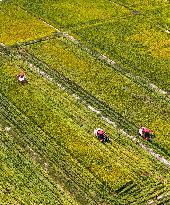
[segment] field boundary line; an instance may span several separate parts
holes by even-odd
[[[139,145],[140,147],[146,151],[156,159],[165,165],[169,168],[170,168],[170,161],[169,161],[152,149],[150,148],[139,140],[134,136],[130,135],[125,131],[123,129],[119,129],[117,126],[117,123],[113,121],[108,117],[102,114],[102,111],[98,110],[98,108],[96,108],[88,102],[84,101],[84,99],[80,98],[82,97],[76,94],[78,93],[72,93],[72,97],[73,97],[78,101],[79,101],[92,112],[96,113],[100,118],[106,122],[114,127],[120,133],[124,135],[130,139],[135,143]],[[63,86],[62,83],[59,83],[47,73],[45,72],[40,68],[36,65],[35,65],[24,58],[24,59],[26,63],[29,67],[29,69],[38,74],[42,76],[49,81],[55,84],[61,89],[65,90],[70,94],[67,87]],[[23,56],[18,54],[17,57],[21,59],[23,59]]]
[[[170,161],[166,160],[165,158],[158,154],[152,149],[148,147],[135,137],[130,135],[122,129],[117,128],[117,127],[116,123],[107,117],[106,117],[103,115],[102,115],[101,111],[100,111],[89,104],[88,105],[85,101],[81,100],[81,97],[74,94],[74,96],[72,93],[72,97],[76,98],[75,99],[80,101],[80,99],[82,104],[82,101],[84,105],[90,110],[98,115],[100,115],[100,118],[117,129],[118,132],[124,135],[130,139],[137,144],[151,155],[156,159],[164,164],[170,168]],[[32,64],[29,64],[29,67],[35,72],[41,75],[51,82],[55,83],[56,84],[55,80],[46,73]],[[63,86],[61,84],[57,83],[57,86],[61,89],[63,89],[67,91],[67,89]]]
[[[59,36],[60,34],[61,33],[53,32],[52,31],[51,35],[46,36],[31,40],[23,42],[17,42],[10,46],[11,47],[16,48],[29,45],[44,42],[42,41],[46,41],[56,38],[56,36]],[[1,46],[3,44],[1,43],[0,43]]]
[[[56,37],[58,32],[58,36],[62,36],[64,37],[76,45],[77,45],[83,50],[97,59],[105,63],[109,66],[110,66],[115,70],[119,72],[125,76],[130,79],[135,83],[139,84],[143,87],[157,93],[157,94],[162,95],[169,101],[170,99],[170,94],[166,91],[160,88],[156,85],[153,83],[152,83],[138,75],[136,75],[129,71],[124,67],[118,64],[113,60],[106,55],[103,54],[95,50],[93,50],[86,46],[80,41],[76,39],[71,35],[70,35],[66,32],[61,32],[60,30],[56,29],[57,33],[56,32]],[[38,41],[34,40],[33,41],[29,41],[31,42],[27,44],[27,42],[26,41],[25,45],[34,44],[32,43],[38,43]],[[43,21],[45,23],[50,26],[47,22]],[[20,45],[19,46],[24,46],[24,43]],[[48,40],[50,39],[45,39]],[[53,38],[55,38],[54,36]]]
[[[58,33],[73,43],[79,46],[81,49],[86,51],[86,52],[94,57],[99,60],[105,63],[110,66],[115,70],[123,74],[127,77],[133,80],[133,82],[137,83],[148,89],[156,92],[157,93],[165,96],[167,100],[170,100],[170,94],[166,91],[160,88],[156,85],[143,78],[140,76],[136,75],[129,71],[124,67],[118,64],[107,56],[103,54],[102,53],[92,49],[85,45],[79,40],[78,40],[67,32],[60,31],[60,30],[46,21],[45,20],[34,13],[31,12],[22,7],[17,4],[14,4],[18,6],[26,12],[32,15],[42,21],[43,23],[52,28]],[[170,31],[167,30],[165,31],[170,33]],[[116,4],[118,4],[115,2],[111,2]]]
[[[141,15],[145,17],[145,13],[143,11],[135,10],[132,8],[129,7],[132,5],[126,5],[124,4],[120,1],[121,2],[110,0],[110,3],[115,4],[119,6],[121,6],[127,9],[133,13],[135,15]],[[162,31],[168,34],[170,34],[170,31],[166,29],[159,25],[154,25]],[[151,20],[148,21],[151,22]]]
[[[166,197],[170,196],[170,192],[166,193],[156,197],[156,199],[154,200],[149,201],[146,205],[150,205],[159,201],[162,199],[166,198]]]
[[[121,66],[118,64],[113,60],[107,56],[97,51],[93,51],[93,50],[86,46],[80,41],[76,39],[71,35],[65,32],[63,32],[62,35],[69,40],[75,44],[79,46],[88,53],[90,54],[99,60],[104,62],[108,64],[107,65],[111,66],[113,69],[123,74],[127,77],[131,79],[135,82],[140,84],[141,85],[146,88],[147,87],[152,90],[159,94],[163,95],[169,98],[167,99],[170,100],[170,96],[168,92],[160,88],[156,85],[154,83],[150,83],[149,81],[145,79],[140,76],[136,75],[132,73],[122,66]]]

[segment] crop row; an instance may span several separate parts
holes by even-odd
[[[125,148],[123,152],[123,146],[114,142],[113,146],[107,150],[107,157],[102,154],[107,149],[96,142],[90,134],[84,133],[86,129],[85,130],[75,125],[76,112],[78,112],[77,116],[80,116],[81,109],[76,106],[71,109],[74,100],[65,94],[63,99],[61,92],[57,88],[42,81],[37,75],[29,73],[28,74],[31,84],[26,87],[21,87],[14,82],[12,77],[19,68],[12,68],[16,66],[14,64],[10,66],[8,65],[4,65],[4,69],[1,74],[3,87],[1,90],[7,97],[21,112],[17,113],[8,103],[5,107],[5,111],[9,110],[6,115],[7,119],[11,119],[13,124],[25,135],[24,139],[30,147],[37,147],[37,152],[42,152],[41,156],[46,156],[50,162],[50,167],[54,167],[58,164],[68,170],[65,171],[69,177],[72,176],[72,182],[80,183],[84,182],[87,176],[86,176],[82,182],[79,178],[76,180],[77,176],[81,176],[80,172],[76,175],[77,169],[76,165],[75,172],[70,172],[75,169],[71,165],[72,160],[68,159],[64,162],[64,156],[60,153],[55,153],[59,150],[64,149],[68,152],[82,164],[85,169],[99,179],[102,183],[106,183],[111,187],[115,182],[115,177],[122,177],[125,172],[130,174],[128,164],[129,163],[136,173],[133,177],[139,177],[139,171],[135,171],[136,161],[140,162],[139,170],[143,169],[143,173],[147,171],[151,162],[145,163],[149,159],[139,156],[138,160],[132,158],[133,154],[135,158],[138,153],[130,154]],[[87,120],[88,116],[86,113],[86,125],[90,131],[94,128],[94,124]],[[39,135],[34,131],[38,128],[30,128],[35,125],[39,127],[38,130],[42,130]],[[50,171],[54,174],[58,168],[54,168]],[[23,119],[21,117],[23,112],[27,117]],[[78,196],[81,198],[83,197],[82,191],[78,193],[82,196]],[[119,167],[119,173],[114,171]],[[35,80],[36,76],[36,83],[33,83],[33,79]],[[42,131],[47,134],[44,137]],[[156,167],[152,164],[154,171]],[[115,183],[119,184],[120,179]],[[97,152],[98,156],[93,155]],[[8,86],[8,92],[5,91]],[[64,172],[62,168],[60,173]],[[75,110],[73,114],[71,110]],[[60,179],[64,179],[63,175]],[[67,187],[71,187],[70,183]],[[89,144],[91,145],[89,150]],[[125,182],[127,179],[123,179]]]
[[[37,4],[33,1],[28,2],[23,0],[16,1],[14,0],[13,2],[32,13],[33,14],[46,20],[54,25],[57,25],[57,27],[64,28],[70,28],[75,26],[84,25],[91,23],[93,23],[110,20],[118,16],[123,17],[127,16],[130,12],[126,9],[123,8],[118,5],[113,6],[112,2],[102,0],[96,1],[95,2],[90,0],[86,1],[81,0],[79,1],[73,1],[69,0],[60,2],[48,1],[41,2],[41,4]],[[53,9],[50,9],[52,5]]]
[[[168,190],[168,182],[169,176],[165,167],[156,162],[145,152],[121,135],[113,128],[100,120],[95,114],[90,113],[81,103],[76,101],[69,95],[52,84],[43,79],[31,71],[22,61],[9,59],[4,63],[2,58],[0,78],[2,86],[0,89],[1,95],[1,117],[2,123],[9,123],[16,143],[22,145],[26,152],[31,154],[33,159],[40,163],[40,164],[47,173],[43,175],[48,176],[53,182],[57,188],[54,196],[62,200],[58,203],[71,204],[77,204],[74,200],[70,199],[69,195],[71,195],[81,204],[95,204],[104,202],[108,204],[143,204],[154,197]],[[134,117],[133,112],[129,105],[135,104],[136,94],[140,92],[143,95],[152,95],[148,103],[146,108],[142,108],[142,113],[149,107],[154,113],[151,117],[155,117],[155,112],[160,107],[165,110],[169,104],[159,97],[153,95],[139,86],[133,85],[132,81],[121,75],[108,73],[99,81],[98,81],[102,74],[97,72],[101,69],[105,74],[108,67],[103,67],[99,62],[96,66],[88,60],[89,56],[85,54],[79,49],[71,47],[67,41],[59,42],[60,46],[57,47],[58,41],[53,40],[51,48],[47,43],[37,44],[45,47],[39,49],[35,52],[36,46],[29,47],[29,51],[45,61],[52,66],[47,66],[49,75],[54,75],[55,80],[66,80],[70,90],[76,89],[92,102],[115,119],[117,119],[120,124],[130,129]],[[128,102],[128,108],[132,116],[127,120],[129,113],[124,114],[122,109],[123,114],[119,114],[121,107],[119,104],[124,97],[122,93],[122,99],[118,97],[121,89],[115,81],[109,84],[109,78],[114,76],[120,84],[125,79],[126,85],[123,84],[124,89],[135,96],[135,100],[130,97],[130,102],[125,98]],[[105,147],[101,144],[99,144],[92,134],[92,130],[99,126],[104,127],[114,141],[112,145]],[[27,75],[30,82],[26,87],[19,86],[15,80],[15,76],[21,67],[27,71]],[[106,100],[112,83],[117,84],[114,88],[117,92],[111,92],[119,101]],[[23,155],[22,151],[22,155],[15,159],[8,158],[14,167],[18,167],[18,163],[22,163]],[[165,119],[169,114],[166,110],[164,113],[158,112],[159,118],[157,122],[167,123]],[[24,168],[23,166],[18,173],[22,177],[17,180],[17,183],[26,182]],[[37,190],[38,194],[46,189],[40,189],[36,184],[36,180],[33,180],[29,188],[33,187],[33,193]],[[87,11],[77,19],[77,23],[87,21]],[[103,1],[97,9],[90,18],[98,18]],[[37,199],[31,199],[37,202],[44,199],[52,199],[47,195]],[[64,8],[72,6],[72,2],[67,1],[62,4]],[[11,153],[5,151],[5,156],[11,156],[14,152],[18,153],[15,148]],[[91,5],[86,3],[77,5],[82,12],[85,5]],[[92,86],[88,84],[97,76],[97,80]],[[90,71],[93,75],[83,75],[83,71]],[[102,91],[107,84],[107,94],[103,95]],[[65,196],[61,196],[64,191],[58,192],[62,186],[64,188]],[[23,195],[24,201],[29,200],[27,195]],[[162,139],[166,139],[162,129],[159,134],[163,134]],[[26,193],[32,194],[25,185]],[[41,50],[47,50],[43,57]],[[76,19],[70,18],[73,25]],[[61,2],[58,2],[59,8],[62,9]],[[38,61],[33,57],[33,64]],[[85,69],[86,62],[90,69]],[[59,52],[52,48],[56,46],[59,51]],[[6,147],[10,144],[3,141]],[[32,6],[32,0],[27,5]],[[44,67],[45,63],[43,61],[41,67]],[[48,59],[43,59],[46,54]],[[152,106],[147,106],[152,101]],[[52,49],[49,55],[48,49]],[[164,119],[162,120],[163,114],[165,114]],[[55,56],[57,60],[53,62]],[[92,57],[91,61],[96,61]],[[27,58],[27,54],[23,59]],[[101,85],[103,80],[103,88]],[[162,102],[157,103],[161,99]],[[126,103],[122,104],[126,107]],[[99,66],[98,70],[95,68]]]
[[[126,128],[127,130],[128,125],[133,126],[119,114],[110,108],[93,96],[88,93],[79,86],[65,77],[58,73],[53,73],[55,76],[55,81],[58,86],[58,81],[61,82],[60,86],[58,87],[61,87],[65,89],[67,86],[67,92],[70,91],[74,92],[73,93],[73,95],[78,94],[79,98],[81,96],[82,100],[81,98],[80,100],[86,101],[85,106],[86,106],[90,109],[91,105],[95,105],[101,110],[102,108],[102,113],[107,114],[112,114],[112,117],[114,117],[114,121],[118,122],[116,123]],[[53,79],[48,75],[38,68],[34,68],[33,64],[29,64],[31,65],[31,69],[33,68],[34,72],[35,71],[39,73],[43,73],[43,77],[44,76],[48,79],[52,79],[54,82],[54,77]],[[41,63],[43,62],[40,62],[41,66],[45,65],[45,67],[49,70],[48,66],[44,64]],[[162,161],[158,156],[159,155],[155,153],[154,155],[156,154],[159,160],[163,162],[163,158]],[[101,117],[102,119],[106,119],[102,114]],[[144,144],[143,146],[139,141],[140,147],[141,145],[143,149]],[[153,152],[155,152],[150,150],[149,153]],[[89,105],[87,105],[87,102],[91,104]],[[168,152],[166,150],[163,151],[166,151],[164,154]],[[124,134],[124,131],[120,131],[121,133],[123,132]],[[32,57],[31,60],[33,60]],[[161,148],[160,145],[159,148]],[[30,62],[30,57],[29,60]],[[63,86],[64,83],[64,88]],[[131,138],[130,135],[129,137]],[[95,104],[93,103],[95,102]],[[108,117],[110,118],[110,116]],[[110,119],[108,120],[110,121]],[[107,119],[106,121],[108,121]],[[123,122],[123,126],[122,124]],[[27,56],[28,58],[28,55]],[[35,58],[34,59],[35,61]],[[36,60],[37,62],[37,59]]]
[[[104,106],[103,110],[106,110],[108,105],[115,113],[120,113],[119,117],[124,125],[125,125],[124,121],[120,117],[121,115],[125,118],[127,122],[130,121],[132,126],[135,122],[135,126],[145,125],[156,131],[159,139],[159,146],[161,146],[168,150],[169,142],[168,137],[169,129],[167,119],[168,121],[169,112],[167,108],[169,107],[169,102],[164,100],[163,98],[155,93],[145,89],[140,85],[135,84],[129,79],[116,71],[105,65],[99,62],[95,61],[95,59],[81,50],[74,45],[68,44],[67,40],[59,38],[55,40],[31,46],[32,47],[26,47],[26,51],[27,50],[38,58],[46,64],[50,65],[50,71],[55,77],[58,71],[62,75],[81,86],[84,89],[91,95],[95,95],[96,99],[97,100],[93,99],[94,103],[99,99],[104,102],[103,105]],[[113,112],[111,115],[114,116]],[[137,127],[136,130],[137,133]]]
[[[6,204],[34,204],[32,203],[41,204],[62,204],[60,203],[68,204],[72,204],[73,200],[68,200],[65,194],[61,190],[57,188],[49,177],[45,176],[43,170],[39,166],[35,166],[35,164],[30,158],[24,150],[17,143],[12,137],[9,133],[3,131],[1,126],[0,136],[1,136],[0,144],[1,166],[0,174],[1,184],[1,194],[0,192],[1,203]]]
[[[55,31],[54,29],[48,26],[43,22],[28,13],[17,6],[15,5],[10,4],[12,3],[1,2],[0,5],[0,26],[1,30],[0,37],[0,42],[2,42],[6,44],[13,44],[30,40],[39,38],[50,35],[51,33]]]
[[[168,22],[168,4],[165,2],[156,1],[144,2],[141,6],[140,2],[136,2],[134,6],[131,2],[122,2],[122,4],[115,4],[121,2],[107,1],[103,2],[103,0],[94,3],[90,1],[84,2],[70,1],[54,3],[55,2],[48,2],[39,4],[28,3],[23,0],[17,3],[39,17],[43,18],[58,28],[59,27],[65,31],[71,30],[72,34],[77,36],[81,41],[93,48],[98,50],[125,66],[133,72],[148,79],[162,88],[169,91],[169,73],[167,66],[169,63],[169,41],[168,36],[165,32]],[[48,10],[52,3],[55,8],[54,10]],[[135,15],[132,11],[139,10],[139,15]],[[89,11],[91,15],[87,15]],[[161,11],[162,17],[160,14]]]
[[[82,103],[89,109],[98,114],[101,119],[104,120],[110,124],[114,124],[113,126],[123,127],[125,129],[129,129],[127,130],[134,128],[135,130],[138,129],[134,127],[132,123],[128,122],[128,120],[123,118],[124,117],[117,113],[114,110],[110,108],[103,102],[91,95],[76,84],[63,76],[60,73],[50,72],[48,66],[39,61],[37,66],[36,62],[37,69],[34,65],[35,61],[37,62],[37,59],[33,58],[31,58],[31,60],[35,60],[34,62],[30,60],[30,56],[28,54],[27,57],[29,56],[28,61],[32,62],[34,63],[29,65],[31,65],[31,69],[37,73],[43,73],[41,74],[51,81],[51,78],[54,83],[54,80],[56,84],[63,89],[67,89],[67,92],[71,92],[73,96],[77,96],[81,102]],[[170,162],[164,159],[153,150],[151,150],[144,145],[144,144],[137,140],[132,136],[133,140],[152,155],[154,154],[155,158],[162,162],[166,164]],[[168,150],[167,150],[162,147],[157,143],[153,143],[152,146],[154,149],[158,150],[159,153],[164,155],[168,154]],[[120,133],[124,133],[124,130],[120,129],[118,129]],[[91,105],[98,108],[98,110],[95,110]],[[39,69],[39,65],[41,65],[40,67],[43,67],[43,69]],[[47,67],[48,71],[45,68],[45,73],[44,71],[44,67]],[[109,120],[112,119],[114,120],[114,122]],[[107,116],[107,117],[104,117],[103,114]],[[48,74],[46,73],[50,73],[50,76]],[[49,77],[53,76],[53,78]],[[57,83],[60,82],[61,84]],[[131,136],[128,137],[131,138]],[[127,137],[127,132],[126,135]]]
[[[97,22],[104,22],[112,19],[124,17],[128,17],[130,15],[143,15],[147,19],[164,27],[168,24],[168,2],[162,1],[143,1],[141,4],[141,1],[126,1],[109,0],[105,1],[101,0],[95,1],[87,0],[85,3],[83,0],[77,1],[73,1],[69,0],[65,1],[58,1],[57,3],[51,0],[49,1],[45,1],[40,3],[32,1],[27,2],[26,0],[21,0],[17,1],[13,0],[13,2],[36,15],[42,17],[49,22],[58,27],[65,28],[70,28],[76,26],[81,26],[89,24],[93,24]],[[51,5],[54,9],[49,9]]]
[[[170,44],[169,43],[169,38],[167,34],[156,28],[149,22],[144,22],[144,16],[136,17],[131,16],[125,19],[121,19],[121,22],[118,20],[100,25],[96,25],[85,28],[79,29],[73,31],[73,35],[76,34],[78,39],[79,39],[91,48],[99,50],[103,53],[107,55],[113,60],[121,64],[137,75],[139,75],[150,80],[151,82],[156,84],[162,88],[169,91],[169,72],[167,68],[169,61],[169,56],[168,52]]]
[[[68,166],[67,168],[65,163],[65,169],[68,169],[69,175],[69,179],[68,176],[63,176],[63,171],[59,171],[59,170],[57,167],[55,170],[55,175],[59,175],[59,177],[57,177],[62,179],[60,179],[63,183],[64,178],[66,180],[65,183],[67,182],[67,186],[71,186],[72,191],[79,191],[77,190],[78,189],[74,190],[73,185],[73,180],[72,182],[73,178],[70,182],[70,175],[72,175],[73,169],[73,167]],[[58,151],[57,158],[54,160],[56,161],[51,163],[53,164],[49,164],[49,167],[54,167],[54,163],[58,163],[56,164],[58,165],[62,163],[63,164],[64,159],[63,155],[59,152]],[[82,175],[80,177],[80,174],[79,172],[77,176],[82,178],[83,180]],[[72,162],[72,159],[71,161],[68,157],[68,159],[65,160],[67,161]],[[94,187],[91,187],[92,192],[94,192]],[[23,135],[18,136],[22,138],[23,138]],[[149,183],[147,182],[146,181],[145,186]],[[81,199],[83,195],[83,194],[82,192],[81,195]],[[134,190],[130,188],[133,192]],[[75,178],[74,181],[77,181]],[[139,190],[139,187],[136,189]],[[76,168],[77,169],[78,169],[77,165]],[[57,149],[56,145],[55,148]],[[159,188],[158,186],[155,187]],[[82,181],[85,182],[85,180]],[[70,189],[70,188],[71,187],[67,188]],[[62,157],[61,159],[59,158]],[[79,178],[78,181],[80,180]],[[151,180],[150,183],[151,185]],[[87,188],[87,183],[86,186]],[[25,140],[24,138],[23,140]],[[127,196],[126,198],[128,198]],[[41,136],[42,138],[42,135]],[[26,137],[27,139],[27,136]],[[82,173],[82,170],[81,171]],[[53,174],[54,176],[54,173]],[[94,182],[94,179],[93,180]],[[81,188],[82,190],[82,187]],[[125,193],[126,195],[126,192]]]
[[[33,124],[31,127],[31,122],[21,119],[17,119],[17,118],[13,110],[13,117],[15,115],[16,125],[9,115],[8,119],[10,120],[10,124],[12,125],[12,129],[17,130],[17,136],[16,141],[21,144],[25,144],[24,143],[32,149],[34,155],[38,155],[41,160],[41,164],[44,168],[44,162],[46,162],[48,167],[47,172],[51,179],[52,177],[55,184],[59,184],[64,185],[64,191],[68,190],[71,193],[76,195],[76,199],[79,195],[79,199],[83,203],[90,203],[90,201],[96,201],[90,197],[90,186],[96,194],[95,189],[99,189],[100,183],[96,182],[96,179],[89,174],[85,172],[83,168],[71,157],[69,153],[62,149],[62,147],[58,146],[54,140],[49,140],[47,136],[37,127],[33,128]],[[6,118],[6,116],[3,110],[3,114]],[[92,185],[94,180],[94,186]],[[26,127],[26,122],[28,124]],[[94,195],[93,198],[97,196]],[[47,144],[47,146],[44,145]]]

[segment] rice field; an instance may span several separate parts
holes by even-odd
[[[168,2],[159,0],[155,1],[108,1],[76,0],[52,1],[13,0],[0,2],[0,83],[0,153],[1,157],[0,176],[1,180],[0,199],[1,204],[29,204],[96,205],[123,205],[170,204],[170,142],[169,138],[170,132],[170,106],[169,85],[170,81],[169,52],[169,34],[165,31],[169,30]],[[141,125],[148,127],[156,132],[156,136],[151,144],[137,135],[138,129]],[[93,132],[96,127],[102,127],[112,140],[112,144],[102,144],[95,137]],[[25,72],[29,83],[23,86],[16,80],[16,76],[21,70]]]

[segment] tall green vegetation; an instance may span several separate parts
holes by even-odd
[[[170,106],[168,100],[165,100],[162,96],[144,88],[143,85],[138,84],[134,84],[133,79],[126,77],[118,72],[113,68],[101,63],[76,46],[70,43],[65,39],[61,38],[59,39],[55,39],[39,44],[37,44],[26,47],[26,50],[36,56],[41,60],[52,66],[48,68],[54,71],[51,75],[55,75],[55,71],[58,71],[73,81],[80,85],[86,90],[92,94],[123,115],[126,119],[131,121],[132,124],[135,123],[138,128],[141,125],[146,125],[152,129],[157,131],[157,137],[156,141],[163,145],[164,148],[168,151],[170,146],[168,137],[169,135],[170,129],[168,121],[170,116],[169,109],[166,109]],[[137,131],[136,129],[134,135]]]
[[[0,2],[0,83],[0,155],[1,159],[0,174],[0,202],[5,205],[10,204],[32,204],[95,205],[123,205],[127,204],[142,205],[154,202],[160,204],[169,204],[170,179],[169,168],[149,154],[142,146],[146,146],[168,159],[170,158],[170,143],[169,139],[170,129],[169,121],[170,115],[170,107],[169,98],[153,90],[146,84],[141,82],[139,76],[152,83],[169,92],[169,31],[168,2],[161,0],[138,1],[126,0],[116,1],[102,0],[57,0],[40,1],[13,0]],[[142,141],[137,135],[138,128],[142,125],[157,131],[153,143],[144,142],[140,145],[126,136],[132,135]],[[95,138],[93,130],[98,127],[104,128],[112,140],[112,144],[103,145]],[[112,67],[97,58],[96,49],[116,62]],[[29,83],[23,86],[16,80],[16,76],[21,70],[25,71]],[[62,32],[66,32],[78,39],[82,43],[77,44],[64,37],[65,33],[53,33],[57,31],[54,27],[59,28]],[[97,109],[96,113],[89,109]],[[92,52],[87,53],[89,47]],[[3,44],[7,45],[6,49]]]
[[[79,203],[93,204],[104,201],[110,204],[116,201],[122,203],[121,195],[119,189],[134,187],[134,191],[140,189],[140,186],[145,186],[147,191],[151,187],[155,187],[155,192],[152,192],[151,197],[158,193],[163,189],[168,190],[166,183],[168,177],[166,168],[154,160],[144,151],[143,151],[124,136],[120,135],[116,130],[101,120],[94,114],[90,113],[87,108],[80,104],[72,97],[52,84],[43,79],[37,75],[32,73],[25,67],[30,84],[21,87],[15,80],[15,76],[19,71],[21,64],[17,61],[6,62],[3,63],[0,75],[2,86],[0,90],[1,94],[1,114],[7,118],[5,121],[3,119],[4,126],[11,126],[13,137],[15,136],[15,141],[27,150],[29,146],[33,151],[32,155],[37,159],[37,163],[44,167],[44,163],[48,163],[48,167],[47,174],[66,191],[71,192]],[[113,144],[106,147],[98,142],[93,135],[93,128],[100,126],[106,129],[113,140]],[[124,196],[128,202],[136,200],[141,204],[141,199],[135,198],[125,191]],[[144,202],[150,198],[147,192],[143,191],[142,194]],[[111,197],[111,192],[117,194]],[[161,174],[164,170],[164,175]],[[150,182],[148,183],[148,176]]]
[[[15,5],[13,5],[9,3],[4,2],[0,2],[0,31],[1,29],[0,36],[0,42],[1,42],[8,45],[13,44],[17,42],[22,42],[35,39],[49,35],[56,30],[46,25],[45,23],[38,19],[33,16],[26,11],[22,9]]]

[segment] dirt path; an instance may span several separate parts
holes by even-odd
[[[160,155],[154,150],[150,148],[139,140],[134,136],[129,135],[124,129],[119,129],[118,126],[118,122],[114,121],[108,117],[107,116],[106,114],[103,114],[103,112],[94,106],[96,104],[91,104],[81,97],[81,94],[80,94],[73,90],[75,90],[75,88],[73,88],[72,91],[73,91],[72,95],[75,99],[79,101],[87,107],[90,111],[95,113],[103,120],[117,129],[118,132],[124,135],[130,139],[135,143],[139,145],[140,147],[146,151],[156,159],[168,167],[170,167],[170,161],[169,161],[162,156]],[[67,90],[65,91],[68,92],[69,86],[69,82],[64,82],[66,83],[65,86],[52,77],[46,72],[39,67],[37,67],[37,63],[35,66],[34,64],[27,61],[26,60],[27,64],[31,70],[47,79],[49,81],[54,83],[61,89]],[[23,56],[18,56],[21,58],[23,58]],[[101,103],[99,100],[98,105]],[[65,81],[67,80],[63,79],[61,80]],[[86,95],[88,94],[84,93],[82,94]],[[103,106],[104,105],[101,105],[101,109]],[[89,98],[89,96],[86,97]],[[84,91],[79,91],[82,92]]]

